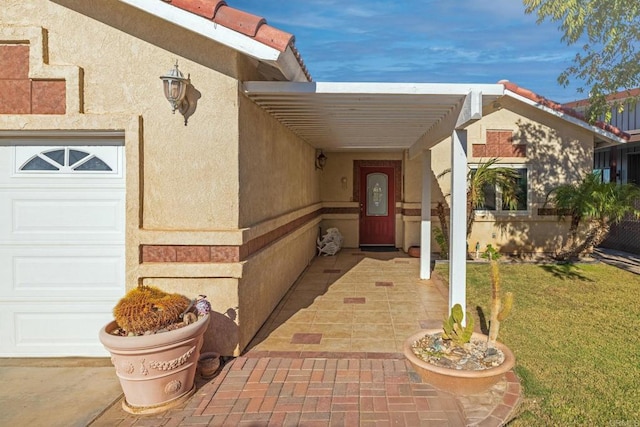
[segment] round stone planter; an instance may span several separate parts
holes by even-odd
[[[118,327],[114,320],[101,329],[99,336],[100,341],[111,354],[111,358],[125,396],[122,406],[125,411],[135,414],[150,414],[162,412],[182,402],[195,392],[194,380],[203,340],[203,335],[207,328],[210,316],[206,315],[194,323],[175,330],[151,335],[130,337],[116,336],[108,333]]]
[[[512,369],[515,364],[515,356],[504,344],[496,343],[496,348],[504,352],[505,360],[501,365],[490,369],[475,371],[450,369],[433,365],[419,358],[413,353],[412,344],[426,335],[441,333],[442,329],[426,329],[409,337],[404,344],[404,355],[410,362],[415,370],[421,377],[423,381],[441,390],[459,395],[470,395],[484,392],[501,380],[506,372]],[[487,336],[475,332],[471,339],[486,340]]]

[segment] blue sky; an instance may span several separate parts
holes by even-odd
[[[414,82],[495,83],[502,79],[506,79],[555,101],[566,102],[584,98],[583,94],[577,92],[578,83],[563,89],[557,82],[557,77],[571,62],[580,46],[568,46],[560,41],[561,35],[556,24],[536,24],[535,16],[525,15],[521,0],[285,0],[277,1],[255,0],[226,0],[230,6],[264,17],[269,24],[296,36],[295,44],[315,81]]]

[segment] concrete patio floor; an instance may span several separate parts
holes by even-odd
[[[222,426],[427,426],[502,425],[513,416],[521,396],[520,384],[513,371],[486,393],[462,397],[451,395],[422,382],[402,354],[403,341],[411,334],[425,328],[440,327],[447,308],[447,288],[437,276],[429,280],[419,280],[419,261],[401,252],[366,252],[346,249],[336,256],[316,258],[283,299],[243,355],[228,362],[217,377],[208,381],[197,377],[197,391],[189,401],[163,414],[151,416],[133,416],[122,411],[120,401],[108,408],[90,425],[95,426],[184,426],[195,425]]]
[[[84,427],[88,425],[106,409],[121,398],[122,391],[110,360],[105,358],[0,358],[0,426]]]

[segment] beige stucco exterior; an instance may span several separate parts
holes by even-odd
[[[487,131],[513,131],[513,144],[526,144],[526,157],[500,157],[499,164],[515,168],[524,167],[528,172],[528,211],[477,212],[472,233],[468,241],[469,248],[472,252],[478,243],[482,251],[488,243],[506,253],[523,254],[553,252],[566,230],[566,224],[558,222],[555,215],[539,215],[539,209],[544,208],[547,195],[552,188],[564,183],[575,182],[591,171],[594,142],[593,133],[580,127],[568,124],[562,119],[530,105],[506,97],[501,100],[501,107],[467,128],[468,158],[470,167],[487,161],[490,157],[473,157],[473,144],[486,144]],[[448,138],[432,150],[432,180],[438,176],[450,166],[450,142]],[[406,202],[417,202],[420,196],[420,181],[416,176],[421,172],[418,158],[407,162],[414,175],[412,179],[407,179],[407,192],[412,198]],[[449,201],[450,187],[450,175],[446,174],[437,180],[437,188],[432,188],[432,209],[439,200]],[[436,227],[439,221],[434,216],[433,223]],[[418,233],[419,227],[414,226]]]
[[[561,119],[532,106],[507,98],[502,100],[502,108],[472,126],[469,132],[469,144],[485,143],[486,130],[512,130],[514,143],[526,143],[526,158],[501,158],[500,162],[515,167],[522,165],[528,169],[528,212],[509,212],[476,214],[476,223],[468,243],[470,248],[474,248],[479,241],[481,249],[490,243],[505,252],[513,253],[550,252],[556,248],[567,226],[558,222],[556,216],[551,215],[539,216],[539,209],[543,208],[549,191],[561,184],[579,181],[587,173],[591,171],[594,145],[593,133],[577,126],[569,125]],[[488,159],[469,157],[470,164]]]
[[[359,246],[359,202],[354,199],[354,162],[389,161],[399,165],[401,180],[395,215],[395,244],[403,250],[420,245],[422,194],[422,157],[409,158],[408,151],[355,152],[343,151],[325,152],[328,159],[324,170],[315,169],[316,150],[243,95],[241,81],[261,79],[256,63],[235,51],[114,0],[5,0],[0,11],[0,44],[29,44],[30,78],[64,79],[66,83],[66,113],[61,115],[0,115],[0,130],[43,131],[43,138],[60,130],[111,131],[124,134],[126,173],[126,287],[153,284],[194,297],[206,294],[215,311],[203,350],[216,350],[225,355],[239,355],[316,253],[315,243],[320,231],[336,226],[343,234],[345,247]],[[538,109],[506,98],[500,109],[467,128],[470,163],[483,160],[471,157],[471,144],[483,144],[487,129],[513,130],[515,139],[527,142],[527,158],[505,158],[500,161],[510,165],[525,164],[529,171],[529,212],[479,215],[468,245],[491,243],[511,252],[537,252],[551,250],[560,229],[554,217],[536,215],[549,189],[556,184],[574,180],[590,168],[594,135]],[[172,115],[158,77],[170,69],[176,60],[192,81],[189,96],[194,105],[186,126],[180,114]],[[447,175],[435,178],[450,166],[450,140],[446,140],[432,149],[432,208],[450,192]],[[184,247],[192,257],[182,261],[174,255]]]
[[[240,246],[319,208],[319,187],[317,174],[313,167],[315,150],[241,95],[240,81],[259,79],[255,64],[236,52],[115,1],[5,1],[0,13],[2,43],[28,43],[30,47],[30,77],[49,76],[66,80],[67,112],[63,115],[2,115],[2,130],[31,130],[109,130],[124,132],[126,175],[126,287],[133,287],[140,283],[153,284],[190,295],[207,294],[216,313],[205,347],[233,355],[246,345],[314,254],[317,222],[311,222],[243,261],[210,263],[140,263],[142,245]],[[190,99],[197,103],[186,127],[180,114],[173,115],[163,93],[159,76],[169,70],[177,59],[181,70],[191,78]]]

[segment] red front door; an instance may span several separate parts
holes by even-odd
[[[360,172],[360,220],[359,235],[360,245],[372,245],[395,246],[395,192],[394,171],[393,167],[361,167]]]

